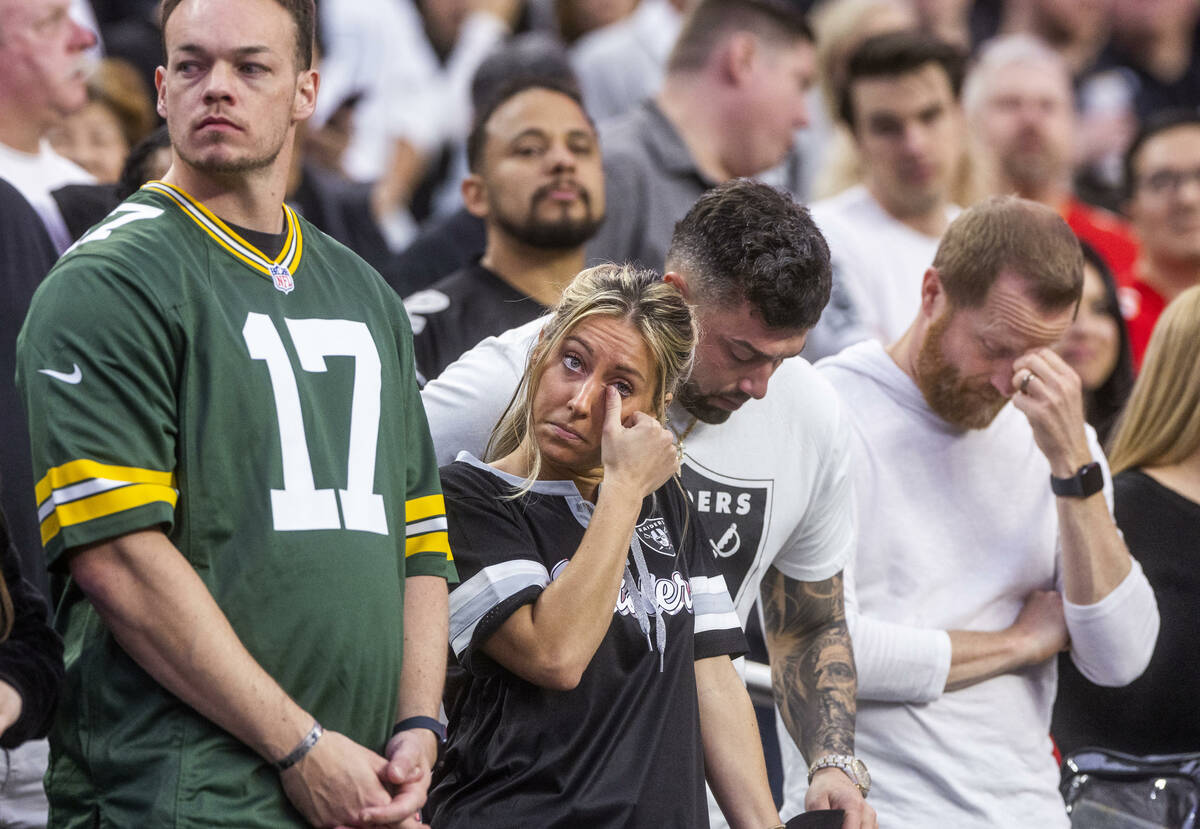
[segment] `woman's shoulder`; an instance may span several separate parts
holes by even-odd
[[[470,497],[496,497],[511,491],[511,485],[501,473],[466,452],[461,452],[456,460],[439,468],[439,474],[444,495],[447,499]]]

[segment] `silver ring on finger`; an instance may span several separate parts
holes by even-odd
[[[1024,394],[1028,393],[1027,389],[1030,383],[1036,376],[1033,372],[1027,370],[1027,372],[1019,387],[1020,392]]]

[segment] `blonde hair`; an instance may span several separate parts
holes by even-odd
[[[1117,425],[1110,453],[1110,465],[1113,474],[1134,467],[1169,465],[1185,460],[1200,450],[1200,286],[1193,286],[1180,294],[1169,304],[1155,325],[1146,353],[1144,363],[1135,383],[1127,406]]]
[[[518,448],[532,429],[533,404],[542,376],[565,338],[584,320],[599,316],[627,320],[640,333],[650,352],[657,372],[657,382],[652,400],[653,414],[661,419],[665,413],[668,397],[691,371],[697,334],[693,311],[676,289],[665,283],[652,271],[625,265],[605,264],[581,271],[565,289],[559,302],[552,311],[537,343],[531,350],[525,372],[513,396],[492,433],[485,452],[485,460],[490,462],[510,454]],[[536,443],[532,441],[529,474],[518,495],[528,490],[541,471],[542,457]]]

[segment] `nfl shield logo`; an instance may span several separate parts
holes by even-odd
[[[285,294],[289,294],[294,290],[295,286],[294,281],[290,272],[285,266],[277,263],[272,263],[269,269],[275,288]]]

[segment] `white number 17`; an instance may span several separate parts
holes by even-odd
[[[304,372],[325,373],[327,356],[348,356],[354,358],[354,379],[345,490],[319,489],[315,487],[295,373],[276,326],[267,314],[249,313],[242,332],[252,358],[266,362],[275,401],[280,437],[284,489],[270,490],[274,527],[281,531],[333,529],[342,528],[387,535],[388,529],[383,497],[373,491],[380,412],[381,362],[369,328],[363,322],[319,319],[285,320]],[[343,518],[339,521],[338,500]]]

